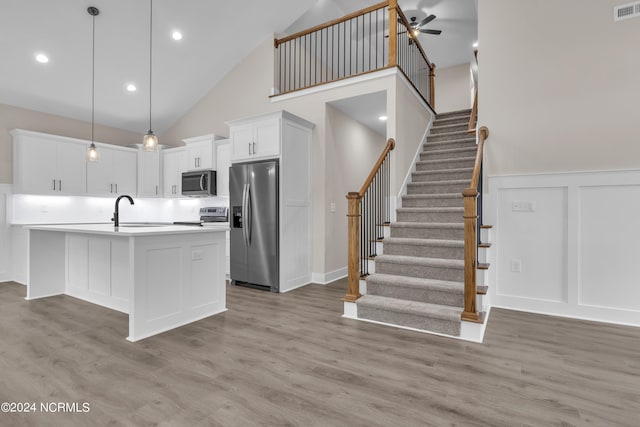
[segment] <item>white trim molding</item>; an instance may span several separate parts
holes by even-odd
[[[334,281],[348,276],[348,271],[347,266],[339,269],[330,272],[322,273],[312,273],[312,283],[326,285]]]
[[[640,238],[640,170],[612,170],[503,176],[489,176],[489,192],[484,195],[485,212],[484,223],[494,225],[493,260],[489,273],[489,293],[492,306],[531,312],[640,327],[640,287],[637,280],[640,258],[637,243]]]

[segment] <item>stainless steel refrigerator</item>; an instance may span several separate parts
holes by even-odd
[[[279,165],[277,159],[262,162],[235,164],[230,167],[229,181],[231,214],[230,233],[230,276],[232,284],[256,287],[274,292],[279,292],[279,201]]]

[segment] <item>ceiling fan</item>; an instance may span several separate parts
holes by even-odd
[[[410,25],[413,30],[414,35],[418,36],[417,32],[435,35],[439,35],[443,32],[440,30],[428,29],[423,27],[432,21],[437,17],[431,14],[425,18],[421,21],[417,23],[417,19],[415,16],[410,18]]]

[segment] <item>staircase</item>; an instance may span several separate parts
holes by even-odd
[[[462,191],[469,186],[476,153],[476,135],[468,135],[467,130],[471,109],[437,115],[412,177],[412,182],[407,184],[407,193],[402,199],[402,208],[397,209],[397,222],[392,223],[382,242],[382,249],[375,258],[374,273],[366,277],[366,294],[357,300],[357,318],[456,336],[460,335],[461,319],[464,303],[464,232]]]

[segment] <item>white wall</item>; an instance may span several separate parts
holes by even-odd
[[[640,36],[640,19],[613,22],[613,8],[620,1],[608,0],[585,2],[580,0],[520,2],[505,0],[481,0],[479,4],[479,124],[487,126],[490,131],[485,150],[486,194],[484,223],[494,225],[494,260],[491,265],[489,286],[492,304],[509,308],[605,321],[640,325],[640,297],[637,274],[633,274],[640,260],[633,242],[640,238],[637,215],[640,204],[640,125],[638,107],[640,56],[635,54]],[[535,202],[534,212],[513,211],[513,202]],[[512,272],[512,261],[521,261],[522,272]]]
[[[11,208],[11,185],[5,184],[0,184],[0,282],[11,280],[12,274],[12,237],[11,228],[7,221],[7,215]]]
[[[640,288],[637,271],[640,260],[637,242],[640,237],[640,170],[503,176],[489,178],[492,192],[486,201],[485,223],[495,224],[493,232],[494,240],[492,248],[496,262],[490,269],[489,284],[491,302],[493,306],[640,326]],[[519,211],[517,206],[523,204],[533,206],[532,211]],[[514,271],[520,262],[520,272]]]
[[[493,175],[567,171],[622,169],[640,167],[640,124],[638,107],[640,55],[636,54],[640,31],[640,20],[636,18],[613,23],[613,6],[626,3],[618,0],[585,1],[581,0],[539,0],[535,1],[483,0],[479,2],[479,124],[489,127],[491,134],[486,147],[487,173]]]
[[[469,62],[451,67],[440,69],[436,67],[435,90],[435,106],[438,113],[468,109],[472,107],[471,93],[471,89],[473,85],[471,78],[470,66]]]

